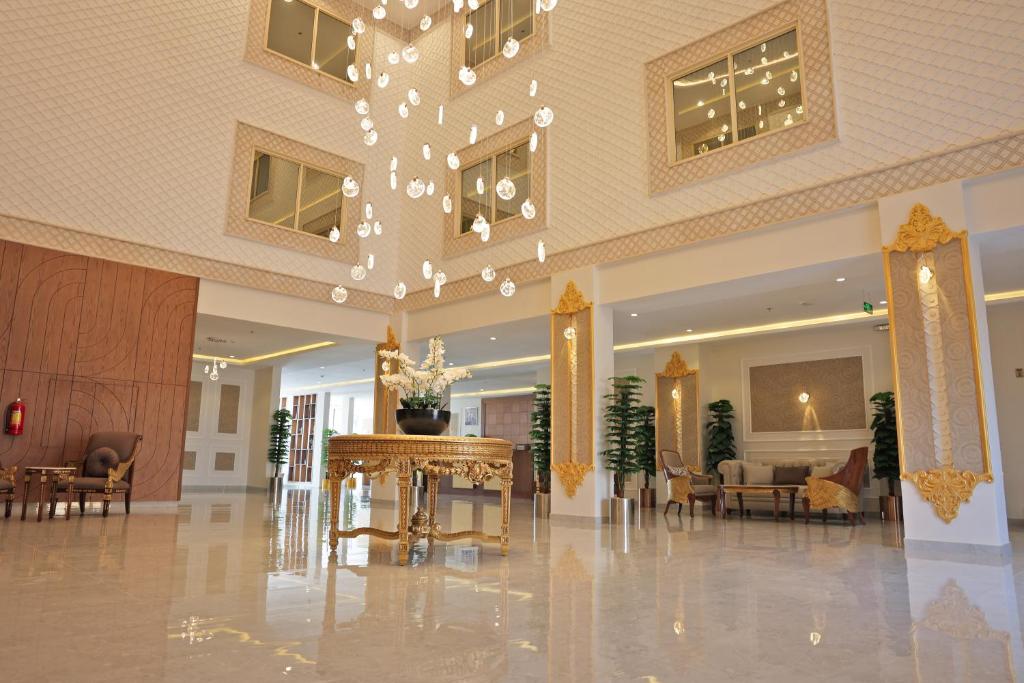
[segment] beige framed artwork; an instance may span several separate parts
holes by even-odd
[[[649,193],[654,194],[838,138],[832,77],[828,18],[825,0],[788,0],[645,64],[648,134]]]
[[[534,12],[534,0],[484,0],[476,10],[468,10],[453,14],[450,53],[450,84],[452,96],[457,96],[472,87],[512,68],[544,49],[550,39],[550,12]],[[465,68],[472,70],[472,83],[468,86],[460,78],[460,71]]]
[[[901,478],[912,482],[940,519],[949,524],[957,517],[960,505],[968,502],[977,484],[994,481],[990,459],[974,294],[966,231],[954,232],[922,204],[914,205],[907,223],[900,226],[896,241],[883,249],[889,308],[890,333],[897,413]]]
[[[251,0],[244,60],[326,93],[351,101],[368,97],[371,83],[359,66],[372,57],[377,21],[372,20],[365,8],[350,0]],[[352,27],[361,25],[366,30],[355,36]],[[355,68],[355,74],[349,74],[350,66]]]
[[[445,192],[452,201],[452,212],[443,215],[443,254],[447,258],[463,255],[496,244],[544,230],[547,226],[547,129],[535,129],[532,119],[526,119],[503,129],[497,133],[457,152],[460,162],[459,169],[447,169],[445,179]],[[516,188],[512,199],[503,199],[497,194],[498,181],[508,177]],[[485,243],[471,225],[479,214],[489,222],[489,238]],[[522,205],[527,199],[533,206],[534,218],[525,218]],[[531,152],[533,138],[537,144]]]
[[[742,360],[743,435],[746,442],[864,440],[872,437],[868,426],[868,397],[874,392],[869,379],[873,376],[871,350],[868,346],[817,353],[801,354]]]
[[[340,190],[343,178],[350,177],[362,184],[363,165],[345,158],[243,123],[238,123],[233,159],[226,234],[258,241],[348,263],[358,261],[359,251],[353,227],[361,220],[360,202],[345,198]],[[336,226],[340,232],[339,240],[332,242],[329,235]]]

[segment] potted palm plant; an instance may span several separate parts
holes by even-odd
[[[283,408],[273,412],[270,428],[270,437],[268,451],[268,462],[274,466],[274,472],[270,482],[270,495],[273,501],[279,501],[283,488],[284,478],[280,468],[287,463],[290,447],[291,434],[290,430],[291,412]]]
[[[444,393],[448,386],[459,380],[472,377],[466,368],[445,368],[444,356],[445,350],[441,337],[435,337],[429,340],[427,357],[417,366],[409,356],[397,350],[381,350],[378,355],[386,362],[394,360],[398,362],[398,372],[381,375],[380,380],[387,389],[401,391],[400,403],[402,407],[396,411],[397,424],[405,434],[422,435],[441,435],[448,427],[452,415],[443,401]]]
[[[729,399],[722,399],[708,404],[709,420],[706,424],[708,435],[708,443],[705,464],[706,470],[714,476],[718,474],[718,466],[722,461],[735,459],[736,453],[732,422],[734,415],[734,409]]]
[[[534,510],[535,516],[545,517],[550,515],[550,485],[551,479],[550,466],[551,444],[551,400],[550,385],[538,384],[534,387],[533,408],[531,415],[531,449],[534,471]]]
[[[874,457],[873,472],[874,478],[888,481],[888,494],[879,496],[880,513],[884,521],[901,521],[903,517],[902,508],[902,498],[897,494],[896,483],[900,476],[897,426],[894,396],[893,392],[878,392],[870,398],[874,410],[871,426],[873,431]]]
[[[638,464],[639,469],[643,474],[643,485],[639,491],[639,507],[644,508],[652,508],[656,506],[656,488],[651,486],[651,478],[656,476],[656,443],[655,410],[654,406],[638,406],[638,415],[637,422],[639,427],[637,448]]]
[[[635,376],[611,377],[612,392],[604,397],[607,402],[604,410],[606,447],[602,452],[606,469],[613,472],[613,493],[610,516],[612,523],[618,522],[628,524],[633,508],[634,500],[625,496],[626,477],[639,470],[637,451],[639,426],[637,409],[640,399],[640,388],[644,380]]]

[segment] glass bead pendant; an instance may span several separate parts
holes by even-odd
[[[495,279],[496,273],[493,267],[489,264],[482,269],[481,274],[482,279],[486,282],[491,282]]]
[[[442,285],[446,284],[447,280],[446,275],[443,271],[437,271],[433,277],[434,281],[439,283]]]
[[[419,106],[421,102],[421,96],[416,88],[412,88],[408,90],[407,96],[409,103],[415,106]]]
[[[528,197],[521,205],[521,212],[524,218],[528,220],[532,220],[536,214],[536,209],[534,205]]]
[[[401,300],[405,297],[407,290],[405,283],[400,281],[394,286],[393,293],[396,300]]]
[[[367,146],[373,146],[377,142],[378,138],[378,134],[375,130],[371,129],[365,133],[363,140]]]
[[[483,195],[485,190],[485,185],[482,177],[478,177],[476,181],[476,191],[478,195]]]
[[[452,201],[450,195],[446,194],[442,199],[442,207],[445,214],[451,214],[453,210],[453,206]]]
[[[370,253],[367,257],[366,270],[368,271],[373,269],[375,264],[375,259],[374,254]]]
[[[397,175],[395,171],[391,171],[389,181],[391,190],[397,190]]]
[[[452,152],[447,155],[447,159],[446,159],[448,167],[452,170],[457,170],[460,166],[461,162],[459,156],[454,152]]]
[[[430,29],[432,25],[432,17],[429,15],[424,15],[419,24],[420,29],[424,32]]]
[[[419,4],[419,0],[404,0],[404,4],[406,8],[411,10],[416,8]]]
[[[332,300],[336,303],[340,304],[344,303],[347,299],[348,293],[346,288],[342,285],[338,285],[332,290],[331,295]]]
[[[405,102],[401,102],[398,107],[398,112],[401,118],[408,118],[409,114],[409,110],[408,106]]]
[[[475,144],[477,140],[478,136],[478,125],[472,124],[470,129],[469,140],[469,144]]]
[[[519,41],[510,36],[502,48],[502,53],[505,58],[510,59],[514,58],[518,54],[520,47]]]
[[[427,196],[433,196],[435,192],[435,184],[432,180],[428,182],[426,188],[426,192]]]
[[[534,116],[534,124],[541,128],[546,128],[553,122],[554,116],[553,110],[546,106],[543,106],[537,110]]]
[[[358,195],[360,190],[359,184],[355,179],[350,176],[346,176],[343,180],[341,186],[342,192],[345,197],[352,198]]]
[[[389,64],[393,65],[397,65],[401,61],[401,57],[398,51],[390,51],[387,56],[387,60]]]
[[[385,8],[381,5],[378,5],[372,9],[372,15],[374,19],[381,20],[385,18],[387,13]]]
[[[364,21],[361,17],[356,17],[352,22],[352,33],[357,36],[362,34],[366,31],[366,26]]]
[[[546,258],[546,249],[545,244],[543,240],[539,240],[537,244],[537,256],[538,262],[543,263]]]
[[[435,279],[433,285],[433,294],[434,298],[440,298],[441,290],[441,286],[442,286],[441,282]]]
[[[539,0],[540,8],[544,11],[549,12],[553,10],[558,4],[558,0]]]
[[[429,143],[425,143],[422,148],[422,155],[425,160],[430,160],[431,156],[431,148]]]
[[[369,223],[365,221],[361,221],[357,226],[356,230],[357,234],[360,238],[364,238],[368,237],[371,231],[371,227]]]
[[[403,48],[401,53],[404,61],[411,64],[417,62],[420,56],[418,48],[411,44],[409,44]]]
[[[530,97],[536,97],[538,90],[538,81],[534,79],[530,81],[529,92]]]
[[[355,104],[355,110],[359,115],[364,116],[368,114],[370,109],[368,101],[364,99],[359,99]]]
[[[489,228],[489,224],[485,217],[481,214],[477,214],[477,215],[472,224],[472,229],[474,232],[481,233],[485,228]]]
[[[431,279],[433,274],[433,267],[431,261],[428,259],[423,262],[422,267],[422,274],[425,279]]]
[[[350,51],[356,49],[356,41],[355,36],[350,34],[346,39],[346,43]]]
[[[496,125],[501,126],[504,124],[505,119],[505,115],[503,110],[498,110],[495,117],[495,121]]]
[[[510,200],[514,198],[516,194],[516,187],[514,183],[507,175],[496,183],[496,192],[499,197],[504,200]]]
[[[328,237],[331,242],[335,243],[339,241],[341,236],[341,232],[338,226],[333,226],[330,230]]]
[[[529,144],[529,148],[531,153],[535,152],[537,148],[539,139],[538,135],[535,130],[530,137]]]
[[[349,64],[346,70],[346,72],[349,80],[353,83],[359,81],[359,71],[355,65]]]
[[[499,290],[502,295],[506,297],[511,297],[515,294],[516,288],[515,284],[510,278],[506,278],[500,285]]]
[[[390,81],[390,77],[386,72],[382,72],[382,73],[378,75],[377,82],[378,87],[382,89],[386,87]]]
[[[364,117],[360,122],[360,126],[363,131],[367,131],[371,130],[374,126],[372,119],[368,117]]]
[[[490,231],[491,229],[489,224],[486,224],[483,228],[480,233],[481,242],[488,242],[490,237]]]
[[[383,230],[381,222],[379,220],[374,222],[373,226],[373,230],[374,234],[378,236],[382,235]]]
[[[477,81],[477,76],[474,70],[467,66],[462,66],[459,71],[458,75],[460,82],[467,86],[472,86]]]
[[[464,35],[467,40],[472,38],[474,31],[474,27],[471,23],[467,23],[464,30]]]
[[[424,194],[426,187],[425,183],[417,177],[414,177],[407,185],[407,195],[411,198],[416,199],[420,197]]]
[[[390,161],[389,168],[390,171],[396,171],[398,167],[398,158],[395,156],[393,156]]]

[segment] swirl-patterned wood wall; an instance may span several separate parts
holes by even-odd
[[[90,433],[111,430],[137,431],[145,437],[136,461],[134,500],[175,500],[179,498],[187,400],[198,288],[196,278],[0,240],[0,408],[20,397],[27,405],[26,429],[22,436],[0,435],[0,462],[4,466],[57,465],[67,460],[80,460]]]

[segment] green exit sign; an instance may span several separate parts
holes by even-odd
[[[870,302],[864,301],[863,304],[863,311],[869,315],[873,315],[873,306]]]

